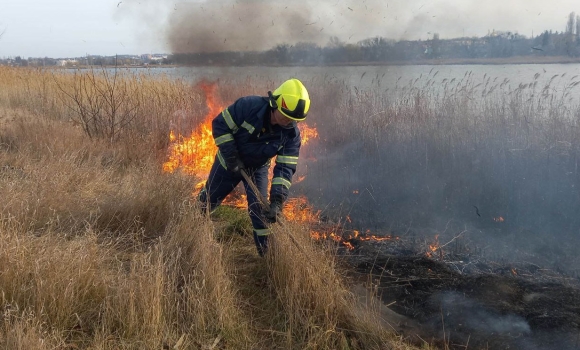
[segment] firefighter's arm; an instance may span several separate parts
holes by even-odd
[[[237,100],[231,105],[222,111],[212,122],[212,131],[215,143],[219,148],[222,155],[225,157],[231,156],[237,154],[237,150],[234,135],[244,129],[250,132],[254,128],[244,119],[253,113],[252,106],[252,101],[246,97],[242,97]]]
[[[238,173],[245,167],[239,155],[234,135],[240,131],[240,127],[248,129],[248,124],[244,118],[251,112],[248,100],[244,98],[241,98],[225,109],[212,121],[212,131],[215,143],[218,147],[219,151],[217,155],[220,163],[230,171]]]
[[[292,178],[296,170],[299,157],[299,152],[301,144],[299,133],[294,139],[284,145],[277,154],[270,191],[270,202],[272,203],[277,202],[284,203],[288,197],[289,191],[292,184]]]
[[[237,155],[237,149],[234,137],[239,128],[232,115],[230,112],[231,106],[222,111],[219,115],[214,118],[212,122],[212,134],[216,145],[219,149],[221,154],[224,158],[230,158]]]

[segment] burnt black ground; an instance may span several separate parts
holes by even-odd
[[[394,311],[411,319],[419,325],[423,334],[403,334],[406,338],[419,344],[424,340],[444,348],[445,344],[453,349],[580,349],[580,280],[541,267],[531,263],[507,264],[464,256],[456,256],[436,253],[429,257],[424,253],[418,254],[399,242],[357,242],[355,250],[344,254],[342,260],[349,266],[350,276],[354,282],[373,287],[382,301]]]

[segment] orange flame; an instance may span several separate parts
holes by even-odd
[[[364,234],[362,234],[357,230],[353,230],[351,234],[339,234],[335,232],[341,230],[341,227],[335,227],[335,229],[329,229],[325,232],[321,232],[318,230],[311,230],[310,235],[312,239],[320,241],[329,239],[344,246],[349,250],[354,250],[355,248],[352,241],[382,241],[399,240],[399,237],[395,237],[391,235],[379,236],[372,234],[370,230],[366,230]],[[290,219],[308,224],[312,227],[316,224],[320,224],[320,211],[315,211],[305,197],[295,198],[289,199],[289,203],[285,206],[285,215]],[[346,216],[346,221],[351,222],[350,216]]]
[[[313,128],[309,127],[304,123],[299,123],[298,126],[300,130],[302,144],[307,144],[310,140],[311,139],[315,139],[319,137],[317,129],[315,127]]]
[[[214,117],[224,109],[223,104],[216,96],[215,92],[217,85],[203,82],[198,85],[206,93],[206,103],[208,111],[204,118],[204,120],[189,136],[175,135],[175,131],[171,130],[170,137],[169,159],[162,165],[165,172],[174,173],[179,167],[187,174],[199,177],[204,177],[208,175],[214,160],[217,149],[213,137],[211,129],[211,123]]]
[[[426,252],[426,256],[428,257],[432,257],[435,252],[440,248],[440,245],[438,240],[439,234],[436,234],[434,238],[434,242],[433,243],[429,245],[429,251]]]
[[[309,203],[305,195],[297,198],[289,198],[284,205],[284,214],[287,218],[291,220],[296,221],[303,223],[312,224],[317,223],[319,220],[320,211],[315,211]]]
[[[355,238],[360,241],[382,241],[399,240],[399,237],[394,237],[390,235],[384,236],[378,236],[370,233],[370,229],[366,231],[364,236],[360,236],[360,235],[359,231],[355,230],[354,231],[352,231],[356,234],[353,236],[349,236],[348,240],[349,239],[355,239]]]
[[[370,230],[367,230],[363,236],[358,230],[353,230],[352,234],[345,235],[341,235],[336,233],[332,231],[322,233],[317,231],[311,231],[311,238],[318,240],[323,240],[330,239],[336,242],[341,244],[350,250],[354,250],[355,248],[352,242],[355,241],[374,241],[378,242],[385,241],[399,240],[401,238],[390,235],[380,236],[370,234]]]
[[[348,248],[349,250],[353,250],[356,248],[349,242],[342,242],[342,244]]]

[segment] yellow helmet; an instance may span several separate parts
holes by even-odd
[[[285,116],[296,121],[301,121],[305,120],[310,106],[310,100],[308,92],[302,83],[297,79],[289,79],[272,92],[268,92],[270,99],[270,106],[277,109]]]

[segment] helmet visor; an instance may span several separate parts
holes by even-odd
[[[306,118],[307,114],[306,112],[305,114],[306,101],[302,99],[299,99],[295,109],[294,110],[290,110],[282,106],[280,106],[280,110],[284,115],[293,120],[300,121],[304,120]]]

